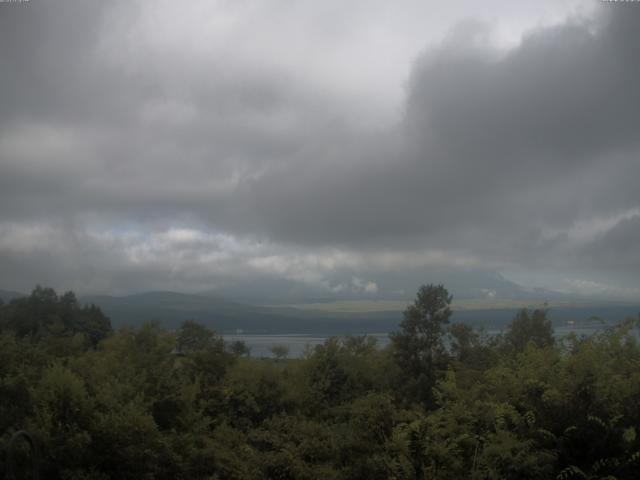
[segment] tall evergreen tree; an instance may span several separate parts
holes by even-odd
[[[443,285],[435,285],[429,284],[420,287],[413,305],[409,306],[404,312],[404,319],[400,324],[401,331],[390,334],[395,348],[395,360],[408,378],[404,379],[412,398],[430,404],[432,398],[431,390],[436,384],[438,365],[445,356],[445,350],[442,339],[444,332],[444,325],[448,324],[452,313],[450,307],[452,297]]]

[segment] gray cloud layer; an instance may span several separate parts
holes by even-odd
[[[469,21],[453,29],[440,43],[428,47],[411,66],[400,120],[394,121],[372,100],[384,84],[354,82],[352,65],[340,70],[322,69],[316,58],[350,40],[350,25],[358,20],[329,10],[282,15],[283,32],[248,28],[278,20],[278,1],[267,12],[250,3],[216,4],[216,13],[191,7],[190,14],[209,21],[167,29],[163,9],[144,2],[29,2],[0,10],[0,285],[19,289],[38,281],[99,291],[135,289],[140,286],[203,290],[232,277],[262,275],[324,285],[328,289],[381,283],[403,269],[470,268],[545,274],[550,286],[579,290],[582,282],[618,284],[626,297],[636,295],[640,282],[640,189],[640,141],[639,48],[640,6],[609,4],[588,15],[532,30],[516,45],[495,47],[488,26]],[[314,29],[318,43],[281,49],[295,22]],[[340,65],[340,57],[326,57],[328,66]]]

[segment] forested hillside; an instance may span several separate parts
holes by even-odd
[[[301,359],[287,359],[285,350],[275,359],[252,358],[241,343],[227,344],[217,334],[195,321],[185,321],[179,329],[170,332],[153,323],[113,331],[109,321],[97,307],[79,305],[72,292],[59,296],[51,289],[37,288],[31,295],[0,306],[0,475],[7,467],[9,442],[15,432],[23,429],[31,433],[39,447],[41,478],[52,479],[493,479],[637,479],[640,468],[640,351],[637,336],[638,323],[634,318],[593,337],[555,339],[545,310],[518,312],[504,335],[488,337],[464,324],[452,324],[451,297],[443,286],[422,286],[386,348],[378,348],[371,337],[331,338]],[[16,448],[14,460],[25,479],[33,459],[24,448]]]

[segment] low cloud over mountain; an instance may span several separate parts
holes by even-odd
[[[356,2],[347,7],[337,2],[286,4],[282,2],[190,2],[188,6],[162,2],[34,1],[0,7],[0,287],[27,291],[36,282],[84,291],[122,293],[156,288],[190,291],[217,289],[244,282],[298,282],[329,294],[391,296],[406,287],[398,278],[425,279],[435,272],[502,274],[522,283],[570,292],[636,299],[640,291],[640,252],[637,245],[640,221],[640,139],[639,52],[640,6],[575,2],[568,11],[541,2],[542,18],[525,9],[489,1],[495,23],[476,7],[445,7],[439,22],[421,2],[409,2],[395,17],[377,2]]]

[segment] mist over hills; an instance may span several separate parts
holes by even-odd
[[[310,334],[333,335],[380,333],[396,330],[402,318],[402,303],[397,303],[393,309],[375,309],[375,303],[371,302],[369,311],[340,311],[332,309],[329,302],[326,309],[306,309],[302,303],[295,307],[253,305],[231,301],[217,297],[169,292],[149,292],[120,297],[108,296],[87,296],[79,298],[82,303],[92,303],[98,305],[111,320],[116,327],[124,325],[139,325],[145,321],[158,320],[167,328],[177,328],[184,320],[193,319],[223,333],[283,334]],[[601,318],[603,322],[616,323],[630,316],[636,316],[640,310],[638,305],[610,302],[595,304],[552,304],[549,317],[556,326],[563,325],[568,321],[587,322],[594,316]],[[529,304],[522,302],[516,307],[516,303],[475,306],[472,302],[467,308],[454,308],[452,322],[469,324],[476,328],[495,330],[504,329],[522,306],[536,307],[541,305],[534,300]]]
[[[634,96],[640,77],[637,65],[640,10],[628,2],[578,1],[591,7],[579,13],[570,2],[550,2],[531,8],[473,2],[445,2],[435,8],[421,1],[393,13],[367,2],[305,3],[300,8],[236,7],[234,2],[142,2],[132,10],[126,2],[4,2],[0,28],[2,54],[0,168],[0,287],[26,292],[37,282],[83,294],[170,292],[206,293],[212,300],[143,297],[100,298],[114,319],[218,315],[226,329],[240,318],[262,318],[265,326],[293,317],[287,305],[348,301],[411,301],[419,284],[442,283],[457,299],[482,300],[484,309],[496,304],[588,303],[640,299],[640,173],[638,132],[640,96]],[[255,305],[285,307],[278,314]],[[331,315],[329,310],[299,315]],[[225,28],[210,27],[222,18]]]
[[[594,315],[615,323],[629,316],[635,316],[640,309],[632,302],[623,303],[582,297],[541,289],[528,289],[495,273],[480,271],[433,271],[419,273],[411,272],[403,276],[385,276],[376,287],[377,291],[366,291],[358,279],[336,279],[336,285],[351,285],[352,288],[328,288],[299,281],[253,278],[240,282],[230,283],[212,291],[196,293],[183,293],[168,291],[151,291],[121,296],[105,295],[79,295],[80,303],[98,305],[116,327],[127,325],[139,325],[147,321],[158,321],[167,328],[177,328],[184,320],[192,319],[202,323],[221,333],[287,333],[354,334],[387,332],[396,329],[406,305],[413,301],[417,286],[427,283],[442,283],[454,296],[452,320],[490,329],[502,329],[521,307],[534,308],[548,305],[551,309],[550,318],[558,326],[570,320],[583,322]],[[0,298],[5,302],[25,295],[17,291],[0,290]]]
[[[560,292],[542,289],[527,289],[497,273],[482,270],[418,269],[410,270],[403,272],[386,272],[375,276],[375,283],[362,279],[371,277],[336,276],[327,284],[315,284],[292,280],[254,277],[225,284],[213,290],[202,292],[203,295],[223,298],[245,303],[274,305],[287,304],[330,302],[346,300],[370,300],[375,299],[412,301],[418,286],[426,283],[443,284],[452,293],[455,299],[497,299],[551,301],[577,299]]]

